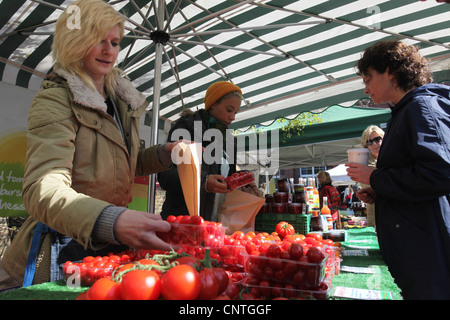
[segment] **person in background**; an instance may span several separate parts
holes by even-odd
[[[223,140],[222,147],[218,148],[220,161],[216,161],[216,154],[213,161],[206,159],[204,151],[202,160],[201,171],[200,204],[200,214],[205,220],[214,221],[226,193],[230,192],[224,178],[236,172],[236,142],[233,154],[229,155],[226,152],[227,139],[235,139],[226,135],[226,129],[235,119],[236,114],[240,109],[242,97],[242,90],[233,83],[226,81],[221,81],[211,84],[205,93],[204,102],[205,107],[195,112],[188,110],[184,111],[169,132],[168,141],[177,141],[180,137],[175,135],[179,132],[183,133],[186,131],[178,129],[185,129],[191,138],[200,137],[203,141],[194,141],[201,143],[205,149],[214,142],[209,139],[204,139],[206,132],[211,129],[215,129],[221,132]],[[166,190],[166,198],[163,204],[161,214],[163,218],[173,214],[182,215],[190,215],[185,202],[177,167],[175,164],[171,169],[158,174],[158,180],[162,189]],[[201,132],[194,133],[197,127]]]
[[[60,266],[68,260],[76,261],[90,255],[102,255],[112,252],[117,253],[128,248],[151,248],[170,251],[171,246],[156,236],[156,232],[168,232],[171,226],[158,215],[128,209],[134,177],[138,175],[147,175],[168,169],[172,165],[170,152],[178,142],[156,145],[143,150],[139,149],[139,118],[145,111],[148,104],[144,95],[136,90],[120,69],[114,67],[120,48],[120,42],[124,34],[124,19],[112,6],[100,0],[80,0],[73,3],[80,9],[80,29],[67,27],[71,12],[63,12],[56,24],[52,50],[54,61],[54,69],[44,81],[29,110],[27,152],[23,185],[23,202],[30,215],[3,256],[2,265],[5,271],[19,284],[26,286],[33,284],[64,279]]]
[[[432,83],[433,78],[426,59],[422,56],[417,47],[400,41],[383,41],[374,44],[365,50],[357,65],[358,72],[362,77],[365,84],[365,93],[370,95],[375,104],[390,103],[392,112],[388,122],[375,168],[348,162],[347,172],[351,179],[371,186],[358,191],[360,199],[367,203],[375,202],[375,213],[377,232],[381,253],[394,279],[401,290],[404,299],[450,299],[450,119],[450,86]]]
[[[369,157],[368,165],[371,167],[376,167],[376,163],[384,135],[384,131],[379,127],[374,125],[369,125],[363,132],[361,136],[361,144],[363,148],[368,148],[370,152]],[[367,216],[367,226],[376,228],[375,217],[375,207],[374,203],[366,204]],[[362,187],[369,187],[369,185],[364,185],[363,183]]]
[[[343,193],[343,203],[346,207],[348,212],[351,209],[354,193],[353,188],[351,185],[348,185],[345,189]]]
[[[332,180],[329,173],[325,171],[320,171],[317,176],[319,185],[318,192],[319,190],[320,208],[324,207],[323,206],[323,198],[327,196],[327,203],[332,215],[333,223],[334,228],[336,229],[338,225],[339,219],[339,209],[341,205],[341,200],[339,192],[332,184]]]

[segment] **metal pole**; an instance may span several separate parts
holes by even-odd
[[[152,119],[151,135],[150,140],[151,145],[156,145],[158,142],[158,125],[160,102],[161,78],[161,71],[163,48],[163,44],[158,42],[157,41],[155,48],[155,57],[154,80],[153,96]],[[148,212],[155,213],[155,204],[156,182],[156,174],[150,175],[148,201]],[[164,0],[159,0],[158,2],[157,13],[158,25],[160,28],[163,26],[164,18]]]

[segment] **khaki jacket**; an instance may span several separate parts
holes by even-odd
[[[5,253],[2,262],[3,267],[15,280],[22,282],[33,232],[39,220],[61,234],[70,236],[86,248],[97,250],[107,244],[93,242],[91,236],[96,220],[104,208],[111,205],[126,207],[131,199],[131,190],[135,176],[153,174],[167,169],[158,159],[155,146],[139,151],[139,119],[148,104],[143,95],[135,89],[126,78],[117,77],[117,92],[116,105],[120,111],[124,136],[119,131],[113,118],[106,113],[106,104],[102,96],[87,87],[80,79],[61,70],[53,73],[43,83],[32,103],[28,117],[28,129],[27,156],[23,186],[23,202],[30,216],[23,225],[11,245]],[[41,241],[41,251],[49,249],[48,233]]]

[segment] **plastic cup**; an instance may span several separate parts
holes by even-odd
[[[357,148],[355,149],[349,149],[347,150],[349,163],[350,162],[353,162],[362,164],[367,165],[368,165],[369,154],[369,150],[365,148]]]

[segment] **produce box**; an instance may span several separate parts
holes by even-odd
[[[244,273],[244,265],[243,258],[242,254],[246,252],[245,246],[241,245],[237,246],[231,245],[224,245],[219,248],[215,248],[211,250],[211,254],[217,254],[216,260],[219,262],[221,267],[226,270],[230,272],[237,272]]]
[[[310,232],[310,215],[298,214],[257,214],[255,218],[255,230],[261,232],[266,232],[270,233],[274,232],[277,224],[282,221],[285,221],[292,225],[297,233],[305,235]]]
[[[280,294],[286,297],[303,297],[307,295],[317,299],[326,299],[331,285],[326,280],[327,277],[331,279],[335,271],[327,268],[327,263],[329,259],[329,255],[323,252],[318,248],[311,247],[308,251],[308,253],[300,258],[292,258],[286,259],[278,257],[273,257],[243,253],[246,278],[242,284],[250,287],[254,287],[253,293],[258,291],[264,296],[268,295],[273,298],[275,288],[278,288]],[[312,294],[316,291],[317,295]]]
[[[171,231],[164,233],[158,233],[161,239],[171,244],[175,244],[185,248],[193,247],[216,248],[223,246],[223,242],[225,234],[226,228],[219,223],[207,222],[199,225],[195,224],[186,224],[175,222],[171,222]]]
[[[291,259],[284,259],[277,257],[258,256],[249,254],[243,253],[244,261],[244,269],[246,274],[251,277],[276,283],[280,283],[284,284],[288,283],[299,286],[314,287],[318,287],[325,277],[326,264],[329,258],[329,254],[322,254],[322,261],[314,262],[309,262],[306,258],[302,261]],[[276,271],[281,271],[279,276]]]
[[[227,185],[228,189],[233,190],[237,188],[248,184],[254,181],[255,180],[253,175],[252,172],[248,171],[241,171],[239,172],[233,173],[232,175],[225,178],[225,182]]]
[[[111,276],[114,270],[131,261],[125,260],[118,255],[113,254],[109,256],[88,256],[79,261],[71,262],[73,261],[66,261],[62,266],[64,277],[68,285],[72,285],[91,286],[96,281],[102,278],[109,277]]]
[[[313,287],[302,286],[298,287],[290,284],[283,285],[275,284],[269,282],[259,283],[255,282],[254,279],[247,277],[237,283],[254,295],[258,295],[257,298],[274,299],[281,297],[288,299],[313,300],[327,300],[330,296],[332,277],[325,277],[319,286]]]

